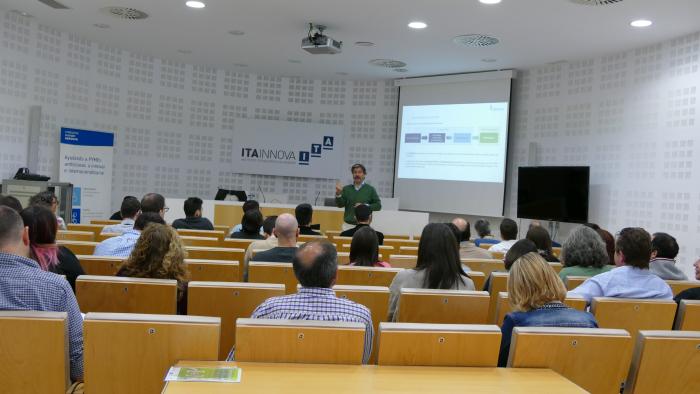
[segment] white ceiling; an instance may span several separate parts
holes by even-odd
[[[206,8],[199,10],[186,7],[183,0],[61,0],[70,10],[52,9],[36,0],[0,0],[0,7],[27,12],[39,22],[102,43],[161,58],[228,69],[282,76],[299,76],[317,79],[369,79],[429,75],[527,67],[564,60],[572,60],[616,52],[654,43],[700,30],[700,0],[625,0],[621,3],[605,6],[576,5],[569,0],[504,0],[500,5],[486,6],[475,0],[205,0]],[[328,25],[327,35],[344,42],[344,51],[338,55],[310,55],[299,49],[309,21]],[[464,48],[451,43],[454,35],[481,33],[498,37],[501,43],[491,48]],[[119,20],[100,11],[105,6],[130,6],[146,12],[151,16],[143,21]],[[407,63],[408,74],[369,65],[367,61],[378,58],[398,59]],[[629,26],[630,21],[639,18],[652,19],[655,25],[645,29],[636,29]],[[426,21],[428,28],[423,30],[408,29],[407,23],[414,20]],[[377,44],[373,47],[359,47],[352,44],[357,41],[370,41]],[[246,35],[236,36],[228,34],[229,30],[242,30]],[[108,29],[96,28],[95,23],[110,24]],[[482,62],[484,58],[498,59],[493,63]],[[191,50],[191,54],[182,54],[177,50]]]

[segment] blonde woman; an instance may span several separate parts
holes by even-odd
[[[177,313],[185,316],[187,308],[187,293],[188,273],[184,261],[186,257],[185,249],[176,232],[172,227],[163,224],[151,223],[142,231],[131,254],[118,270],[117,276],[141,278],[166,279],[175,279],[178,283],[178,302]]]
[[[538,253],[530,252],[517,259],[510,268],[507,287],[509,299],[513,312],[507,314],[502,325],[502,339],[498,363],[498,367],[505,367],[507,362],[513,328],[521,326],[598,328],[597,322],[592,314],[567,307],[563,302],[566,296],[566,288],[554,270]]]

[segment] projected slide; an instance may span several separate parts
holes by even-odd
[[[442,180],[499,183],[503,183],[505,170],[508,114],[508,102],[491,103],[403,106],[402,111],[401,129],[397,177],[408,179]]]

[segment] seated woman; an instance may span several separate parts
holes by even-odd
[[[505,271],[498,271],[501,272],[508,272],[513,263],[519,258],[524,255],[531,252],[538,252],[536,245],[528,239],[521,239],[516,242],[508,251],[504,257],[504,263]],[[489,275],[486,279],[484,284],[483,291],[490,291],[491,275]]]
[[[540,226],[532,226],[528,231],[525,238],[531,240],[536,246],[540,255],[548,262],[560,262],[554,255],[552,249],[552,241],[549,232],[544,228]]]
[[[457,240],[448,226],[441,223],[430,223],[423,230],[419,244],[416,267],[412,269],[406,269],[398,272],[390,286],[389,321],[392,321],[397,308],[401,288],[447,289],[458,290],[474,290],[474,283],[462,268],[459,257]]]
[[[375,231],[370,226],[365,226],[356,231],[352,238],[350,249],[349,258],[351,266],[357,266],[378,267],[391,268],[390,263],[379,261],[378,244],[378,238]]]
[[[568,276],[582,276],[591,277],[615,268],[615,266],[609,265],[609,258],[605,243],[597,231],[585,226],[581,226],[574,229],[567,238],[563,245],[562,251],[560,256],[564,267],[559,273],[560,278],[565,282]]]
[[[22,218],[25,226],[29,228],[30,250],[30,258],[37,261],[42,270],[51,272],[65,276],[75,292],[75,282],[77,277],[85,274],[78,259],[70,250],[65,247],[56,245],[56,238],[58,223],[55,216],[49,209],[42,205],[31,205],[19,213]]]
[[[187,315],[187,286],[189,279],[189,275],[185,265],[186,251],[177,234],[176,230],[169,226],[156,223],[151,223],[143,230],[131,254],[122,264],[117,272],[117,276],[138,278],[169,279],[177,280],[178,291],[177,312],[180,315]]]
[[[530,326],[543,327],[565,327],[598,328],[597,322],[592,314],[570,308],[563,303],[566,296],[566,289],[554,270],[538,253],[531,252],[525,255],[514,262],[509,271],[508,286],[509,301],[513,312],[506,314],[502,327],[502,339],[498,363],[498,367],[505,367],[507,362],[510,347],[513,328]]]
[[[241,223],[241,230],[231,234],[230,238],[243,239],[250,239],[261,240],[265,239],[263,235],[260,234],[260,229],[263,223],[263,217],[260,211],[255,209],[244,212]]]

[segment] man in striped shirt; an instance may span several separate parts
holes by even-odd
[[[337,253],[334,245],[325,240],[318,240],[309,242],[300,247],[293,260],[293,267],[295,275],[302,286],[297,294],[270,298],[256,308],[251,318],[336,321],[357,322],[365,324],[366,330],[364,345],[363,363],[367,363],[371,354],[373,334],[373,326],[370,312],[366,307],[349,300],[336,297],[332,288],[335,284],[337,273]]]

